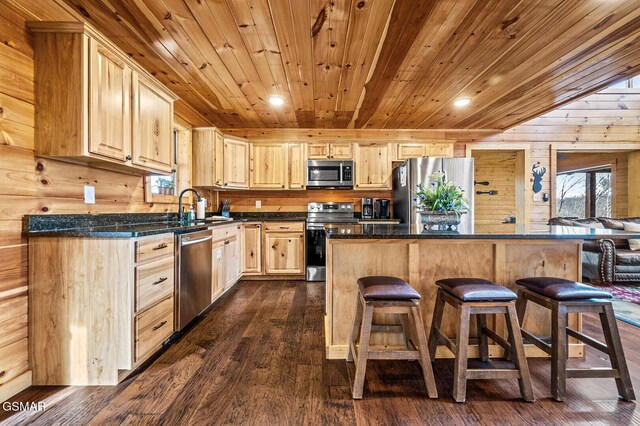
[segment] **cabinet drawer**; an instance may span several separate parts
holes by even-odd
[[[173,234],[165,234],[164,236],[140,240],[136,241],[136,262],[140,263],[145,261],[174,253],[174,238]]]
[[[170,297],[159,303],[136,317],[135,322],[135,361],[137,362],[146,358],[158,349],[161,345],[173,332],[174,324],[173,320],[174,308],[174,298]]]
[[[174,290],[174,257],[170,256],[165,258],[147,263],[136,267],[136,312],[139,312],[159,301],[173,294]]]
[[[265,231],[270,232],[304,232],[304,222],[269,222],[264,224]]]
[[[217,227],[212,227],[213,237],[213,242],[224,240],[236,235],[240,232],[240,224],[232,224],[234,225],[229,225]]]

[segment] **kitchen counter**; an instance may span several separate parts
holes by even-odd
[[[227,224],[234,221],[204,219],[188,223],[179,223],[175,214],[105,214],[103,215],[37,215],[25,216],[23,223],[23,236],[28,238],[49,237],[102,238],[133,238],[168,233],[179,234],[200,231],[211,227]]]
[[[499,239],[521,239],[538,240],[561,239],[580,239],[584,240],[591,239],[614,238],[640,238],[640,233],[631,233],[622,231],[606,229],[596,229],[577,227],[549,226],[543,225],[515,225],[512,230],[496,232],[489,227],[477,226],[473,233],[460,233],[456,231],[424,231],[422,225],[394,224],[359,224],[357,225],[331,225],[325,227],[327,238],[331,240],[384,239],[452,239],[460,240]]]
[[[604,238],[640,238],[640,234],[609,230],[572,227],[528,226],[515,226],[512,231],[490,232],[490,228],[476,227],[475,233],[467,234],[452,232],[422,231],[422,226],[392,225],[331,225],[325,227],[326,238],[326,357],[330,359],[344,359],[347,353],[349,338],[352,330],[357,296],[357,281],[359,277],[384,275],[398,277],[410,283],[421,295],[421,309],[425,330],[430,329],[437,289],[436,280],[459,277],[475,277],[489,280],[516,291],[515,280],[523,277],[546,276],[582,281],[582,247],[585,240]],[[551,328],[549,312],[537,307],[528,308],[524,321],[525,328],[537,335],[549,336]],[[378,334],[371,336],[371,345],[404,345],[403,337],[400,333]],[[441,330],[449,336],[455,335],[455,314],[446,310]],[[584,346],[574,339],[570,339],[569,354],[573,357],[583,356]],[[490,324],[500,336],[506,336],[504,322],[491,318]],[[547,356],[535,346],[527,345],[525,349],[527,356]],[[580,330],[581,317],[571,313],[568,320],[571,327]],[[386,324],[397,323],[398,317],[382,315],[375,323]],[[450,357],[451,353],[442,346],[436,352],[436,358]],[[490,352],[502,355],[502,349],[496,344],[490,346]],[[470,346],[471,357],[477,355],[477,346]]]

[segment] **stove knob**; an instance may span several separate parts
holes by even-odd
[[[309,209],[311,210],[315,210],[316,208],[316,203],[310,203],[309,205]]]

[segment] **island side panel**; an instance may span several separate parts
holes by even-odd
[[[328,318],[327,331],[328,357],[342,359],[346,357],[348,342],[352,328],[355,312],[355,305],[357,298],[357,279],[364,276],[381,275],[392,275],[409,281],[409,245],[406,240],[352,240],[334,241],[328,240],[328,244],[331,260],[328,264],[327,276],[328,298]],[[381,336],[372,336],[371,344],[400,344],[399,339],[380,339]],[[391,321],[388,315],[383,316],[377,315],[375,321],[381,323]]]
[[[430,327],[437,289],[435,281],[442,278],[461,277],[474,277],[488,279],[515,290],[515,279],[530,276],[556,276],[575,280],[580,277],[582,240],[489,240],[483,239],[451,240],[427,239],[369,240],[358,239],[354,240],[328,240],[327,303],[327,358],[344,359],[352,326],[357,290],[356,282],[359,277],[370,275],[394,275],[406,280],[422,294],[421,306],[426,331]],[[535,332],[548,336],[550,327],[549,313],[535,307],[530,307],[525,322]],[[455,336],[454,315],[453,308],[447,307],[442,329],[450,336]],[[495,315],[489,324],[501,335],[505,334],[504,318]],[[381,339],[377,335],[374,343],[393,345],[400,343],[399,335]],[[528,356],[543,356],[542,352],[532,346],[526,348]],[[572,356],[582,355],[582,346],[575,344],[571,351]],[[438,349],[437,357],[451,357],[449,351],[442,347]],[[501,348],[492,344],[490,351],[494,356],[503,354]],[[574,314],[569,322],[579,328],[581,319]],[[478,348],[470,347],[470,355],[475,357]],[[377,318],[384,323],[391,322],[393,318]],[[476,335],[473,323],[471,336]]]

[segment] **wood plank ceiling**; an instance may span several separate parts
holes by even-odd
[[[200,125],[210,124],[230,128],[258,127],[345,128],[505,129],[640,72],[640,0],[243,0],[64,0],[183,98],[177,109]],[[285,105],[276,109],[266,101],[271,94],[284,97]],[[454,108],[453,101],[461,96],[473,99],[470,107]]]

